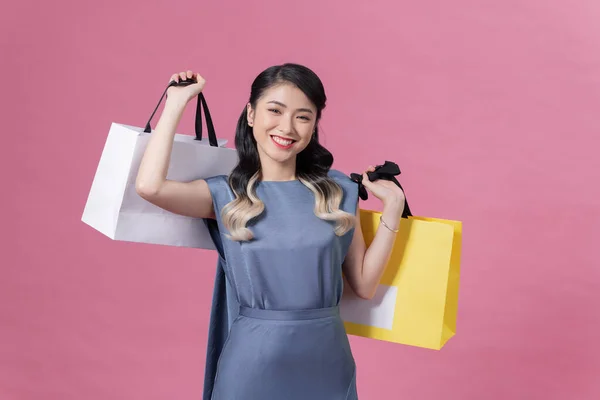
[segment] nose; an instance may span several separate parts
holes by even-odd
[[[282,134],[287,134],[291,133],[292,129],[292,123],[290,118],[289,118],[284,117],[280,119],[278,129]]]

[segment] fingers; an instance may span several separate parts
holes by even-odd
[[[367,169],[363,172],[363,177],[368,180],[367,175],[368,172],[372,172],[375,171],[375,167],[371,165],[369,165]]]
[[[362,175],[363,176],[362,183],[367,189],[371,189],[370,188],[372,184],[372,183],[369,179],[368,175],[367,174],[368,171],[364,171]]]
[[[375,171],[375,167],[371,165],[369,165],[367,169],[363,172],[363,179],[362,181],[364,186],[368,189],[370,189],[373,184],[369,179],[368,174],[366,173]]]
[[[194,72],[190,70],[186,70],[188,71],[172,74],[169,82],[174,81],[178,83],[181,81],[189,79],[195,79],[197,83],[204,82],[204,78],[198,73],[194,73]]]

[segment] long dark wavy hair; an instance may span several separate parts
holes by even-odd
[[[296,178],[315,194],[315,215],[325,220],[336,222],[335,233],[341,236],[354,226],[354,215],[339,209],[343,193],[341,187],[334,181],[328,177],[328,172],[333,163],[333,155],[319,143],[319,133],[318,124],[327,100],[322,82],[312,70],[304,66],[292,63],[269,67],[256,77],[251,87],[249,102],[255,110],[258,99],[270,88],[281,83],[290,83],[296,86],[310,99],[317,109],[314,133],[307,147],[296,155]],[[243,241],[253,239],[253,234],[246,226],[250,220],[260,215],[264,210],[264,204],[256,195],[256,185],[262,177],[260,159],[252,128],[247,123],[247,110],[246,105],[239,118],[236,129],[235,144],[238,155],[238,163],[229,176],[229,183],[236,198],[222,209],[222,221],[229,231],[229,239]]]

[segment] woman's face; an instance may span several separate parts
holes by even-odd
[[[247,107],[247,116],[248,122],[253,128],[253,133],[261,160],[266,156],[277,162],[283,163],[295,158],[309,144],[315,128],[317,111],[315,106],[303,92],[294,85],[287,83],[282,83],[270,88],[264,92],[263,96],[257,101],[256,108],[252,109],[249,103]]]

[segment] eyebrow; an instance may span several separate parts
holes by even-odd
[[[284,104],[278,101],[274,100],[270,101],[267,104],[271,103],[276,104],[282,107],[286,108],[288,107]],[[304,108],[300,108],[296,110],[299,111],[308,112],[312,114],[314,112],[310,109]]]

